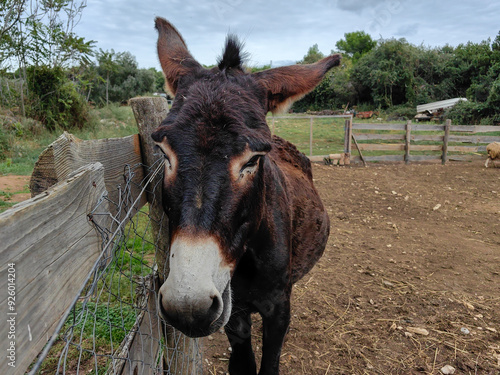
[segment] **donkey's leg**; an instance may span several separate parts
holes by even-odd
[[[268,311],[260,311],[263,321],[263,343],[261,367],[258,375],[279,375],[279,364],[282,347],[286,333],[287,333],[290,321],[290,293],[284,292],[286,295],[279,299],[280,302],[274,304],[273,308]]]
[[[237,306],[234,306],[232,315],[228,323],[225,327],[225,331],[230,343],[232,351],[229,362],[229,373],[232,375],[256,375],[256,366],[255,357],[252,349],[251,340],[251,316],[249,311],[245,309],[241,309]]]

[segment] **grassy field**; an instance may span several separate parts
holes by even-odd
[[[62,133],[63,129],[57,129],[52,132],[46,130],[32,121],[26,120],[14,124],[6,136],[8,144],[8,152],[4,153],[3,158],[0,154],[0,176],[9,174],[22,175],[30,175],[37,160],[40,153]],[[70,132],[81,139],[93,139],[121,137],[135,133],[137,133],[137,129],[134,117],[130,107],[123,107],[116,105],[112,105],[101,109],[95,109],[91,111],[91,120],[87,128],[83,130],[75,129]]]
[[[322,155],[343,152],[344,148],[344,128],[345,118],[324,118],[318,117],[313,120],[313,132],[312,155]],[[310,155],[310,118],[298,115],[297,116],[282,118],[278,116],[274,118],[274,134],[286,139],[296,145],[299,150],[307,155]],[[273,117],[269,116],[267,120],[270,127],[272,128],[273,121]]]

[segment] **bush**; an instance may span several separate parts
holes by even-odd
[[[4,131],[4,127],[0,125],[0,160],[5,160],[7,157],[10,150],[10,143],[8,134]]]
[[[86,101],[78,92],[75,84],[67,78],[62,68],[58,67],[53,68],[41,66],[43,67],[29,67],[27,71],[28,90],[30,95],[30,105],[27,106],[28,116],[40,121],[50,130],[54,130],[58,127],[67,130],[73,128],[83,128],[88,120],[89,109]]]
[[[416,107],[405,104],[406,105],[400,105],[389,107],[386,111],[387,118],[390,120],[412,120],[417,113],[416,111]]]
[[[451,119],[452,123],[457,124],[472,125],[476,125],[481,123],[482,119],[488,117],[487,110],[485,103],[481,103],[473,101],[461,101],[445,113],[445,118]]]

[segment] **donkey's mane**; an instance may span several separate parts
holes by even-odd
[[[244,61],[248,58],[248,54],[243,51],[243,43],[234,35],[228,35],[226,39],[223,55],[217,61],[218,67],[220,71],[228,73],[228,70],[237,69],[243,71],[243,65]]]

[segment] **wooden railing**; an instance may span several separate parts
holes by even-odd
[[[453,125],[449,119],[444,125],[413,124],[411,121],[401,124],[354,123],[345,131],[351,132],[351,138],[357,141],[357,146],[360,156],[350,157],[350,161],[357,161],[362,158],[367,162],[382,161],[403,161],[407,163],[414,161],[440,161],[444,164],[449,160],[465,160],[470,159],[473,153],[486,152],[486,144],[500,140],[500,126],[487,126]],[[401,152],[397,154],[362,155],[363,151],[394,152]],[[498,135],[483,135],[483,133],[495,133]],[[450,154],[452,153],[461,153],[462,155]],[[473,143],[477,145],[465,145]],[[351,153],[351,147],[347,152]],[[416,151],[420,154],[412,154]],[[362,143],[367,141],[372,143]]]

